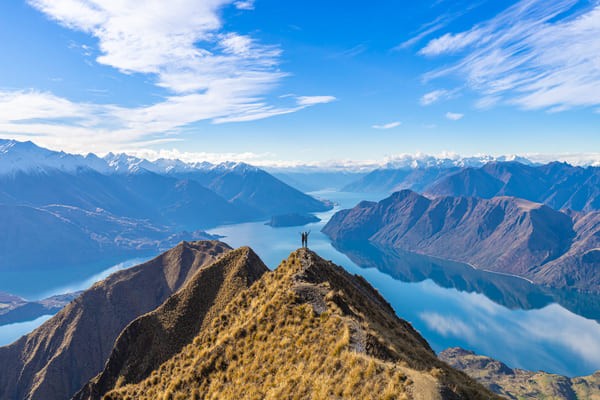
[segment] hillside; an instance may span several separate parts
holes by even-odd
[[[528,399],[583,400],[595,400],[600,399],[600,372],[584,377],[569,378],[564,376],[552,374],[541,371],[535,372],[518,369],[512,369],[501,362],[485,356],[478,355],[472,352],[458,348],[451,348],[440,353],[439,357],[452,366],[466,373],[492,390],[506,398],[515,400]]]
[[[340,398],[489,399],[494,397],[467,377],[439,361],[424,339],[406,322],[398,319],[389,304],[362,278],[350,275],[341,268],[318,257],[315,253],[303,249],[295,252],[274,271],[266,273],[247,290],[242,291],[204,326],[190,343],[140,382],[127,385],[128,379],[121,375],[116,381],[115,388],[106,395],[106,399],[207,398],[231,399],[248,398],[281,398],[292,394],[297,398]],[[143,356],[141,351],[130,356],[135,361]]]
[[[183,240],[205,239],[209,236],[188,233],[226,224],[265,220],[274,215],[322,211],[332,208],[328,202],[315,199],[287,185],[261,169],[241,163],[226,163],[215,165],[208,163],[187,163],[177,160],[157,160],[153,162],[121,154],[109,154],[104,159],[91,154],[85,157],[41,148],[32,143],[0,139],[0,220],[4,234],[0,244],[0,268],[26,269],[32,265],[42,265],[47,268],[77,266],[86,267],[129,257],[141,257],[172,246],[174,239]],[[26,249],[33,236],[41,251],[33,253]],[[44,231],[38,229],[39,225],[45,227]]]
[[[0,399],[20,400],[24,399],[59,400],[69,398],[89,380],[101,371],[119,334],[132,320],[158,307],[200,269],[208,265],[231,249],[223,242],[206,242],[182,243],[148,262],[129,269],[120,271],[97,283],[34,331],[8,346],[0,348]]]
[[[269,217],[275,215],[294,213],[304,213],[324,211],[332,208],[331,204],[314,198],[303,193],[278,179],[261,169],[242,163],[218,165],[205,169],[198,169],[181,173],[171,173],[181,179],[187,179],[200,183],[239,207],[255,210],[259,216]]]
[[[557,210],[566,208],[578,211],[591,211],[600,209],[600,167],[580,167],[558,162],[541,165],[533,165],[525,160],[507,161],[497,160],[473,159],[465,162],[425,163],[397,166],[393,165],[378,169],[346,185],[342,190],[358,192],[390,193],[406,189],[437,196],[460,196],[489,198],[501,196],[511,196],[545,204]]]
[[[551,286],[598,292],[600,288],[599,260],[595,256],[600,228],[600,215],[596,213],[585,216],[557,211],[545,205],[511,197],[497,197],[490,199],[482,199],[462,197],[439,197],[431,199],[407,190],[396,193],[378,203],[362,202],[354,208],[337,212],[322,230],[336,242],[364,242],[368,241],[409,251],[469,263],[477,268],[516,275]]]
[[[432,184],[426,189],[427,193],[438,195],[467,196],[477,196],[487,198],[498,196],[512,196],[526,199],[531,201],[544,203],[555,209],[561,209],[566,208],[579,211],[590,211],[600,209],[600,167],[575,167],[568,164],[556,162],[540,166],[525,165],[517,162],[505,162],[503,163],[489,163],[479,168],[466,168],[456,173],[443,178]]]
[[[405,189],[419,191],[423,191],[430,185],[440,179],[459,171],[458,167],[452,166],[450,167],[403,168],[401,169],[385,168],[377,169],[364,176],[359,178],[354,181],[346,184],[341,191],[354,192],[389,193]]]
[[[46,268],[61,267],[75,267],[103,262],[107,263],[119,258],[134,257],[144,254],[155,254],[173,246],[182,240],[201,239],[212,239],[212,236],[202,231],[173,233],[169,227],[152,223],[148,221],[117,216],[103,210],[88,211],[77,207],[56,205],[41,207],[35,207],[19,205],[0,205],[0,224],[4,229],[0,230],[0,270],[25,270],[42,266]],[[29,251],[32,242],[36,244],[36,251]]]

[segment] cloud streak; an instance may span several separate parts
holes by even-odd
[[[395,121],[393,122],[392,122],[384,124],[376,124],[371,127],[375,129],[385,130],[392,129],[397,127],[401,125],[401,122],[399,121]]]
[[[159,101],[153,104],[135,107],[125,107],[114,104],[77,103],[50,93],[32,90],[8,91],[0,92],[0,131],[3,135],[17,139],[36,138],[42,145],[74,151],[90,150],[103,151],[106,146],[120,147],[129,144],[167,139],[180,128],[199,121],[207,120],[217,123],[249,121],[292,113],[314,105],[334,101],[333,96],[301,96],[275,102],[268,101],[268,94],[288,75],[278,69],[281,50],[278,46],[260,43],[248,35],[224,31],[220,13],[222,7],[233,6],[240,10],[252,10],[254,1],[210,0],[199,2],[192,0],[150,0],[143,3],[131,0],[29,0],[29,4],[50,18],[66,28],[87,33],[98,40],[97,62],[114,68],[127,75],[145,74],[155,86],[165,89],[167,94]]]
[[[429,72],[424,77],[426,81],[449,76],[463,78],[467,86],[480,94],[482,98],[478,103],[483,107],[502,102],[516,105],[524,109],[546,109],[550,111],[560,111],[576,107],[600,106],[600,65],[597,54],[600,54],[600,5],[594,3],[584,9],[573,9],[578,0],[561,0],[550,2],[539,0],[521,0],[493,18],[479,24],[464,32],[447,33],[431,41],[418,52],[426,57],[449,56],[458,58],[454,63],[440,69]]]

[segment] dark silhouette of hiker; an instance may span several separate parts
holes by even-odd
[[[301,232],[301,238],[302,244],[302,248],[306,247],[307,239],[307,237],[306,232]]]
[[[308,232],[304,232],[305,237],[304,242],[304,247],[308,248],[308,238],[310,233],[310,229]]]

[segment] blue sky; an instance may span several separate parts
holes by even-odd
[[[17,0],[0,2],[0,136],[33,141],[43,146],[75,152],[127,151],[152,158],[162,156],[196,160],[243,160],[257,164],[324,163],[331,160],[378,161],[404,153],[511,154],[540,154],[540,158],[600,160],[600,2],[575,0],[465,1],[436,0],[417,2],[382,1],[371,4],[314,1],[158,0]]]

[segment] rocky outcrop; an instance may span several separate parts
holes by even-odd
[[[559,400],[596,399],[600,398],[600,371],[589,376],[572,378],[540,371],[535,372],[519,369],[513,369],[501,362],[460,348],[451,348],[440,353],[439,357],[453,367],[466,373],[486,386],[494,392],[506,398],[515,400],[526,399],[554,399]]]

